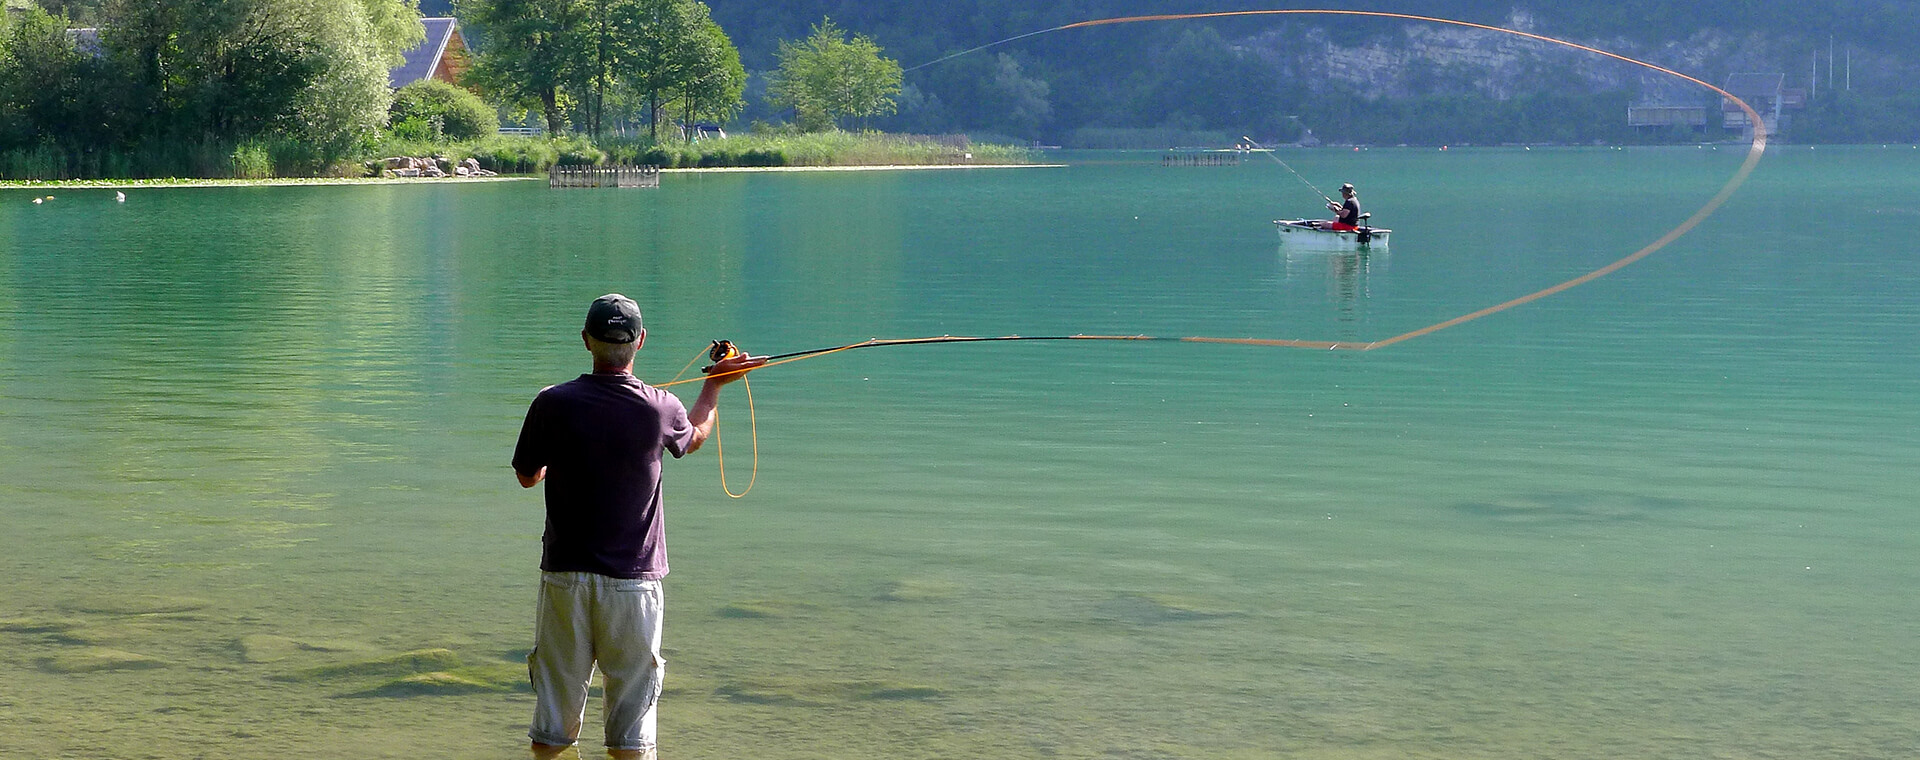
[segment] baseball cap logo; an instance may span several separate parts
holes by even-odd
[[[611,342],[625,343],[637,341],[640,330],[641,318],[638,306],[632,300],[618,294],[608,294],[595,300],[589,309],[586,326],[589,333],[594,337]]]

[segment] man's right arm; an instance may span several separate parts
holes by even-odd
[[[541,482],[546,475],[547,467],[543,462],[547,461],[543,437],[540,433],[542,416],[540,412],[543,404],[538,396],[529,407],[516,443],[512,464],[518,482],[524,488],[529,488]]]

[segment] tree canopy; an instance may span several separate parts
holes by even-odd
[[[402,51],[424,39],[417,11],[409,0],[108,0],[67,5],[99,23],[93,36],[67,31],[72,19],[34,8],[12,13],[0,65],[0,149],[39,146],[77,157],[164,152],[183,145],[233,145],[256,140],[287,146],[281,157],[292,163],[323,164],[344,155],[386,123],[388,68],[400,62]]]
[[[1010,137],[1071,142],[1074,131],[1089,127],[1194,127],[1286,137],[1298,130],[1285,116],[1297,115],[1319,128],[1338,118],[1345,98],[1382,101],[1383,110],[1431,97],[1449,96],[1476,106],[1448,106],[1449,112],[1478,109],[1475,123],[1505,112],[1507,100],[1523,95],[1579,96],[1584,105],[1513,139],[1546,139],[1570,129],[1608,140],[1630,138],[1621,113],[1606,117],[1609,129],[1595,133],[1572,121],[1639,94],[1632,85],[1587,84],[1523,77],[1502,84],[1498,93],[1460,93],[1460,71],[1437,67],[1406,91],[1346,87],[1328,82],[1316,69],[1328,44],[1349,48],[1376,44],[1390,55],[1406,51],[1407,33],[1422,26],[1398,21],[1302,16],[1232,18],[1094,27],[1036,36],[906,74],[897,115],[874,121],[881,128],[906,131],[989,131]],[[1806,87],[1813,50],[1821,51],[1821,96],[1827,96],[1825,55],[1830,34],[1841,55],[1854,49],[1854,90],[1861,108],[1885,109],[1873,123],[1920,122],[1920,114],[1898,96],[1920,72],[1920,3],[1903,0],[1807,0],[1797,3],[1757,3],[1750,0],[1622,0],[1605,4],[1536,0],[1373,0],[1365,9],[1432,16],[1503,26],[1516,24],[1538,33],[1584,41],[1674,67],[1716,83],[1733,71],[1783,71],[1793,87]],[[994,41],[1090,19],[1171,13],[1315,6],[1256,0],[1069,0],[1039,4],[1017,0],[954,0],[937,4],[896,0],[710,0],[716,18],[734,36],[749,70],[770,71],[778,66],[781,41],[804,37],[822,15],[868,36],[909,67]],[[1544,69],[1564,60],[1585,65],[1571,50],[1541,56]],[[755,102],[746,116],[769,119],[785,115]],[[1392,134],[1368,129],[1369,139],[1404,141]],[[1363,139],[1351,132],[1328,132],[1339,139]]]
[[[513,107],[541,110],[550,133],[564,132],[568,126],[595,135],[606,133],[618,112],[636,112],[656,138],[665,105],[680,101],[687,119],[703,114],[728,116],[739,110],[746,76],[737,51],[703,4],[694,0],[459,0],[455,8],[479,44],[471,80],[494,99]]]
[[[898,63],[881,55],[879,46],[863,34],[850,38],[829,19],[823,19],[803,41],[782,41],[778,52],[779,66],[769,77],[768,97],[775,106],[794,109],[797,123],[805,130],[835,129],[842,118],[864,119],[893,114],[897,108],[895,99],[901,92],[902,69]]]

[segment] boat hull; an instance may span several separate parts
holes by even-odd
[[[1320,228],[1315,220],[1276,220],[1275,222],[1282,244],[1291,249],[1319,251],[1342,251],[1383,250],[1387,248],[1391,230],[1379,228],[1365,228],[1361,231],[1339,231]]]

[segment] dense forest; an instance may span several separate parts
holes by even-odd
[[[1300,16],[1242,18],[1108,26],[1038,36],[908,73],[899,114],[876,125],[898,131],[986,133],[1012,139],[1087,145],[1139,143],[1213,133],[1296,139],[1305,127],[1330,140],[1374,143],[1621,142],[1719,137],[1721,132],[1636,134],[1625,123],[1626,105],[1640,102],[1718,106],[1705,92],[1650,92],[1637,80],[1575,75],[1581,53],[1537,50],[1523,71],[1491,72],[1415,59],[1391,83],[1371,85],[1331,76],[1320,58],[1330,47],[1404,49],[1411,23],[1386,20]],[[1339,7],[1434,16],[1504,26],[1520,23],[1533,32],[1580,41],[1662,63],[1717,83],[1736,71],[1785,72],[1789,88],[1820,90],[1805,111],[1791,116],[1792,138],[1810,141],[1920,140],[1920,100],[1906,84],[1920,74],[1920,4],[1906,0],[1806,0],[1802,2],[1623,0],[1605,3],[1529,0],[1378,0]],[[799,38],[823,17],[872,37],[907,68],[974,46],[1076,21],[1132,15],[1329,6],[1311,2],[1075,0],[1044,4],[1007,0],[954,0],[940,4],[883,0],[710,0],[713,18],[732,36],[749,71],[768,71],[779,40]],[[791,119],[752,96],[741,121]],[[450,0],[425,0],[423,12],[442,12]]]
[[[1067,0],[1045,4],[1004,0],[905,3],[894,0],[708,0],[701,8],[743,67],[744,100],[720,110],[734,127],[790,125],[808,120],[778,96],[779,51],[827,20],[872,43],[905,70],[896,102],[856,125],[914,134],[967,133],[977,140],[1093,147],[1149,147],[1255,139],[1367,144],[1623,143],[1728,139],[1716,95],[1597,56],[1488,33],[1389,19],[1322,16],[1266,16],[1109,25],[1034,35],[947,60],[953,53],[1083,20],[1152,14],[1325,7],[1301,0]],[[97,164],[133,151],[193,142],[222,162],[248,150],[268,151],[273,165],[323,165],[359,150],[388,121],[378,74],[413,37],[389,22],[412,13],[457,15],[500,3],[445,0],[2,0],[8,9],[7,56],[0,56],[0,142],[33,152],[55,131],[69,144],[122,146],[82,152]],[[1920,75],[1920,4],[1909,0],[1805,0],[1798,2],[1627,0],[1374,0],[1351,9],[1426,15],[1515,28],[1613,50],[1719,83],[1739,72],[1779,72],[1806,103],[1787,114],[1786,139],[1807,142],[1920,141],[1920,94],[1908,84]],[[658,99],[596,89],[561,115],[550,96],[544,114],[550,130],[601,134],[601,111],[624,107],[623,131],[644,119],[651,135],[662,112]],[[1627,108],[1639,104],[1703,107],[1709,123],[1696,128],[1637,131],[1626,122]],[[116,16],[136,23],[98,37],[103,54],[82,53],[60,27],[91,27]],[[469,43],[484,56],[490,48],[485,19],[468,19]],[[510,118],[541,119],[521,100],[495,103]],[[684,98],[675,120],[706,115]],[[200,8],[250,8],[245,15],[190,12]],[[469,86],[501,100],[480,78],[485,61]],[[172,68],[156,66],[163,48]]]
[[[1042,35],[909,73],[900,112],[885,128],[918,132],[974,131],[1042,141],[1090,144],[1127,129],[1146,136],[1211,131],[1295,139],[1304,124],[1329,140],[1378,143],[1660,141],[1674,134],[1636,134],[1624,123],[1627,104],[1681,98],[1684,105],[1718,105],[1708,94],[1647,92],[1637,81],[1609,82],[1574,76],[1571,68],[1592,63],[1573,51],[1538,50],[1526,72],[1483,72],[1415,60],[1393,86],[1372,86],[1331,78],[1319,58],[1327,48],[1404,47],[1412,24],[1388,20],[1298,16],[1241,18],[1108,26]],[[1666,64],[1717,83],[1736,71],[1785,72],[1788,88],[1809,88],[1817,65],[1821,97],[1793,119],[1801,140],[1920,140],[1920,103],[1908,85],[1920,71],[1920,4],[1906,0],[1807,0],[1800,2],[1625,0],[1603,3],[1530,0],[1377,0],[1337,7],[1435,16],[1503,26],[1523,23],[1529,31],[1581,41]],[[1082,20],[1135,15],[1256,9],[1329,7],[1327,3],[1229,0],[1072,0],[1043,4],[1005,0],[910,3],[885,0],[712,0],[713,17],[734,37],[748,70],[766,70],[778,40],[797,37],[822,16],[871,36],[907,68],[992,41]],[[780,119],[755,103],[745,119]],[[1850,55],[1853,91],[1840,90]]]

